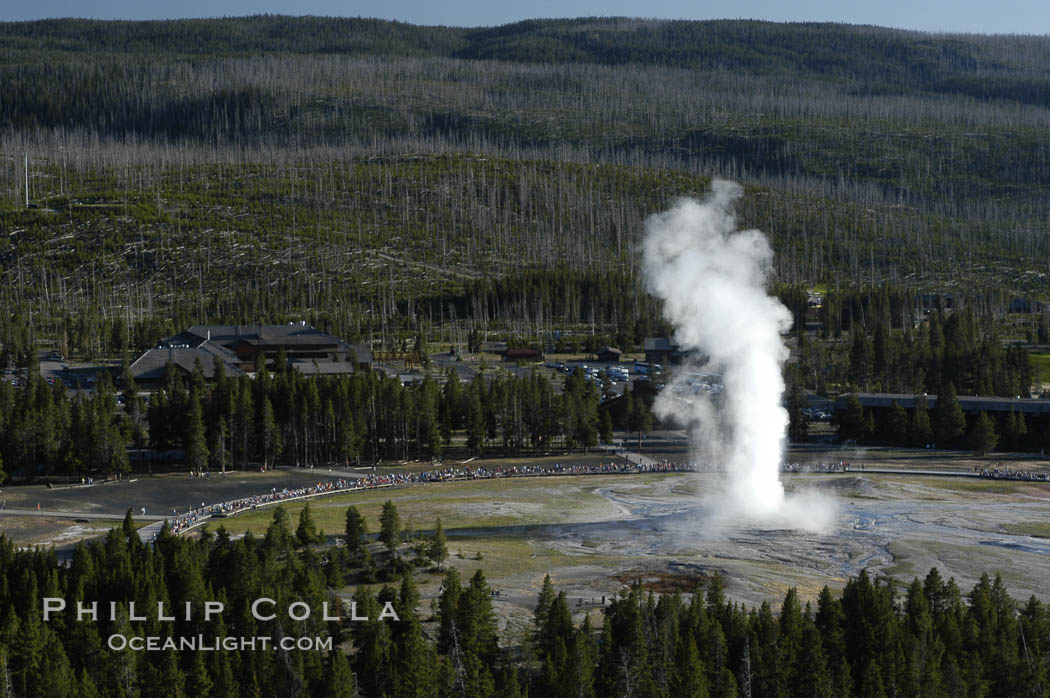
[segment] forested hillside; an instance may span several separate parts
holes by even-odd
[[[633,324],[653,309],[638,282],[635,248],[643,219],[679,195],[703,193],[711,176],[734,177],[747,185],[740,221],[768,232],[776,250],[775,272],[779,283],[869,288],[887,282],[908,290],[978,298],[1044,297],[1047,289],[1047,214],[1050,38],[932,35],[867,27],[749,22],[665,22],[612,19],[533,21],[489,29],[426,28],[378,20],[268,17],[152,22],[50,21],[0,24],[0,258],[5,308],[20,310],[29,334],[54,336],[75,317],[97,335],[117,315],[129,326],[155,316],[174,321],[244,321],[307,317],[348,335],[465,320],[534,332],[573,323]],[[29,153],[31,209],[25,210],[23,154]],[[502,295],[480,304],[480,293],[498,281]],[[541,272],[543,294],[520,275]]]
[[[71,565],[59,566],[53,550],[20,550],[0,535],[0,602],[6,610],[0,637],[0,669],[9,693],[21,696],[365,696],[642,696],[654,698],[765,696],[984,696],[995,698],[1044,695],[1047,687],[1046,645],[1050,622],[1046,604],[1033,596],[1022,606],[1010,597],[1003,579],[984,575],[967,594],[935,569],[900,592],[892,580],[863,573],[847,581],[839,596],[825,586],[814,607],[791,588],[779,604],[779,618],[769,601],[750,609],[726,599],[724,580],[717,575],[690,596],[645,594],[639,582],[606,605],[600,630],[587,618],[576,624],[567,596],[545,578],[526,638],[502,633],[494,612],[493,591],[480,568],[466,581],[454,567],[445,572],[439,598],[422,604],[416,579],[430,563],[425,553],[437,534],[399,543],[398,527],[380,524],[393,535],[385,547],[361,535],[366,523],[354,505],[347,508],[347,544],[321,548],[307,507],[294,531],[289,513],[278,506],[264,537],[232,536],[222,527],[195,540],[173,536],[165,526],[153,546],[140,542],[131,514],[101,540],[77,545]],[[333,591],[376,568],[395,584],[355,586],[353,622]],[[103,599],[97,620],[74,616],[73,599],[89,607],[91,600]],[[41,620],[42,599],[68,599],[68,608]],[[330,652],[279,647],[281,638],[307,639]],[[209,617],[202,612],[203,601],[220,599],[225,611]],[[252,605],[262,588],[275,602],[258,609]],[[298,602],[310,607],[305,620],[290,620]],[[342,622],[323,622],[322,613],[336,613]],[[398,620],[380,616],[387,602]],[[150,641],[158,651],[133,651]],[[183,645],[187,639],[215,651]],[[389,500],[383,510],[398,516]]]

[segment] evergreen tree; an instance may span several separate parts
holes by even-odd
[[[789,439],[795,443],[803,443],[808,439],[809,425],[809,420],[805,413],[806,405],[806,393],[798,370],[787,370],[788,388],[787,408],[789,420],[788,433]]]
[[[349,663],[342,651],[336,648],[330,655],[326,673],[323,694],[328,698],[353,698],[358,695],[354,685],[353,676]]]
[[[1023,448],[1028,431],[1026,419],[1023,413],[1015,411],[1012,406],[1009,415],[1006,419],[1003,431],[1003,440],[1008,448],[1018,450]]]
[[[565,663],[560,675],[559,685],[565,695],[581,698],[596,698],[594,687],[594,676],[597,651],[592,635],[592,631],[589,616],[585,616],[582,626],[573,634],[569,644]]]
[[[367,534],[367,525],[365,520],[356,507],[351,505],[347,508],[345,516],[345,544],[349,553],[356,555],[364,548],[365,542],[364,536]]]
[[[864,331],[862,327],[857,327],[853,332],[853,338],[849,358],[849,380],[851,385],[860,390],[866,390],[870,382],[874,352],[871,339]]]
[[[205,661],[205,657],[206,653],[200,652],[194,652],[192,655],[190,670],[186,676],[186,694],[189,696],[208,696],[212,694],[213,681],[209,675]]]
[[[206,468],[208,460],[208,450],[203,422],[202,411],[199,393],[195,387],[190,393],[183,441],[186,464],[192,472],[201,472]]]
[[[998,441],[998,437],[995,431],[995,427],[991,420],[984,411],[981,411],[971,425],[967,437],[968,442],[971,448],[976,455],[982,456],[994,449]]]
[[[864,438],[866,428],[864,411],[856,394],[849,394],[846,399],[846,406],[836,417],[840,440],[858,440]]]
[[[273,515],[265,536],[265,543],[267,547],[279,551],[284,551],[290,549],[292,545],[293,537],[289,515],[287,511],[282,505],[278,504],[274,509]]]
[[[395,552],[400,542],[401,536],[401,524],[399,514],[396,505],[393,504],[391,500],[387,500],[382,507],[380,522],[380,529],[379,538],[392,554]]]
[[[475,380],[468,392],[467,423],[467,448],[476,456],[482,455],[484,449],[485,435],[485,426],[482,403],[480,392],[483,388],[480,378]]]
[[[227,423],[225,418],[220,416],[212,432],[212,436],[209,448],[211,465],[217,467],[221,473],[225,474],[229,460],[229,452],[227,446],[229,435]]]
[[[296,539],[300,546],[305,547],[322,542],[324,538],[318,532],[312,514],[311,508],[308,501],[300,511],[298,523],[295,534]]]
[[[795,665],[792,673],[794,677],[793,694],[810,698],[837,698],[832,677],[822,645],[820,634],[817,627],[809,617],[805,615],[802,619],[802,631]]]
[[[258,446],[263,461],[263,465],[267,468],[275,462],[282,450],[282,439],[275,419],[273,407],[269,397],[264,397],[260,405],[256,429],[256,437]]]
[[[910,438],[913,445],[918,446],[923,446],[929,444],[933,438],[933,431],[931,427],[930,419],[925,395],[915,396],[915,406],[910,427]]]
[[[966,419],[956,394],[954,385],[949,382],[940,392],[937,398],[933,421],[934,433],[939,443],[946,446],[957,443],[963,437],[966,427]]]
[[[909,443],[909,429],[908,416],[906,411],[895,399],[891,405],[887,419],[885,434],[887,440],[894,444],[898,444],[903,445]]]
[[[461,663],[462,649],[460,644],[456,613],[458,609],[463,591],[458,571],[454,567],[450,567],[443,578],[440,595],[438,601],[438,621],[439,625],[437,647],[439,653],[452,656],[454,664]],[[458,674],[461,667],[454,666]]]
[[[611,415],[608,409],[602,411],[600,423],[600,441],[603,443],[608,444],[612,442],[613,438],[613,424]]]
[[[437,566],[443,564],[448,555],[448,551],[446,537],[439,517],[435,523],[435,530],[427,550],[428,557],[433,564]]]
[[[686,698],[708,698],[709,692],[704,667],[700,660],[694,639],[691,634],[680,634],[676,644],[674,668],[669,685],[671,695]]]
[[[653,427],[653,418],[649,409],[641,396],[635,396],[632,390],[630,398],[630,410],[628,420],[629,430],[637,434],[638,442],[637,450],[641,453],[643,436],[651,431]]]

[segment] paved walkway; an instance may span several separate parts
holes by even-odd
[[[622,458],[633,464],[644,465],[656,465],[659,461],[653,459],[641,453],[625,450],[614,444],[600,444],[600,448],[613,456]]]
[[[76,519],[109,520],[123,521],[126,514],[104,513],[91,513],[63,510],[56,510],[45,508],[37,509],[15,508],[0,509],[0,516],[4,515],[58,517]],[[142,516],[133,512],[133,517],[139,521],[152,521],[161,523],[168,517],[152,515]]]

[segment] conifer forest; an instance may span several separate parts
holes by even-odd
[[[640,249],[646,219],[685,197],[704,197],[718,178],[741,183],[736,226],[765,232],[773,249],[769,289],[792,313],[784,371],[790,440],[806,444],[817,429],[810,400],[840,403],[822,438],[889,448],[941,447],[972,453],[1045,454],[1050,445],[1050,410],[962,412],[963,398],[1049,399],[1050,379],[1050,37],[937,34],[838,24],[588,18],[526,21],[494,28],[427,27],[379,20],[265,15],[205,20],[119,21],[60,19],[0,25],[0,486],[152,476],[141,454],[177,453],[178,468],[196,473],[288,467],[368,468],[380,464],[581,454],[661,428],[653,403],[661,382],[637,382],[620,397],[581,371],[506,370],[483,362],[471,378],[431,356],[481,353],[484,342],[581,358],[612,346],[642,360],[648,339],[674,334],[644,279]],[[374,522],[349,506],[344,531],[320,533],[307,506],[297,520],[278,505],[263,536],[212,525],[183,536],[165,524],[151,542],[141,540],[134,516],[60,558],[53,547],[18,545],[0,531],[0,698],[199,696],[669,698],[1033,698],[1050,695],[1050,596],[1015,599],[994,569],[970,587],[928,565],[910,581],[872,572],[842,573],[813,600],[795,590],[756,606],[731,600],[717,571],[688,593],[656,592],[635,582],[581,620],[555,576],[545,578],[525,633],[499,626],[484,560],[471,577],[451,565],[440,519],[427,531],[405,531],[390,500]],[[417,381],[374,369],[314,376],[264,358],[249,375],[227,375],[221,361],[181,371],[171,362],[155,386],[135,385],[135,358],[188,327],[301,323],[421,371]],[[324,648],[114,650],[107,637],[132,638],[315,638]],[[48,351],[61,363],[104,367],[88,391],[44,378],[39,364]],[[864,394],[894,394],[892,405],[877,412],[860,401]],[[75,600],[98,600],[98,620],[78,619]],[[260,619],[251,603],[261,595],[273,600],[276,616]],[[416,580],[440,577],[440,592],[424,599]],[[70,604],[45,621],[47,598]],[[284,612],[298,602],[312,610],[304,619]],[[206,601],[222,602],[224,612],[206,618]]]

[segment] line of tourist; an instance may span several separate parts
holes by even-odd
[[[780,468],[781,472],[792,473],[826,472],[830,473],[835,472],[848,472],[852,469],[857,469],[850,462],[844,461],[837,461],[835,462],[805,463],[795,462],[782,464]],[[859,467],[863,470],[863,464]]]
[[[182,514],[173,513],[173,519],[168,522],[173,534],[178,534],[212,518],[227,517],[268,504],[329,493],[461,480],[494,479],[498,478],[571,475],[626,474],[672,472],[695,472],[700,469],[694,464],[664,461],[650,464],[618,463],[574,464],[555,464],[548,466],[524,465],[486,467],[478,466],[451,467],[416,473],[371,473],[357,480],[340,479],[318,483],[314,486],[278,490],[274,487],[270,492],[215,504],[189,508]]]
[[[1050,481],[1050,473],[1000,467],[996,467],[981,469],[978,475],[983,478],[994,479],[1046,482]]]

